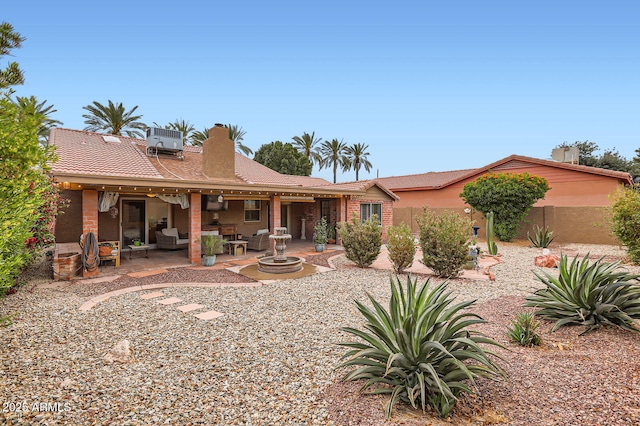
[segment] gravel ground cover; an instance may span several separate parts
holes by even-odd
[[[510,380],[501,383],[479,382],[479,395],[463,399],[450,419],[441,420],[430,414],[400,408],[390,424],[383,417],[384,398],[359,396],[358,384],[338,382],[343,372],[333,370],[344,350],[335,344],[345,339],[340,326],[361,326],[362,320],[352,300],[364,300],[367,291],[384,304],[389,300],[389,272],[355,268],[346,258],[337,259],[338,270],[294,280],[275,282],[259,288],[163,288],[164,297],[179,297],[183,304],[196,303],[225,315],[209,322],[151,300],[140,299],[143,292],[116,296],[84,313],[77,308],[93,295],[125,286],[159,282],[210,281],[233,282],[228,271],[197,271],[182,269],[143,279],[123,278],[90,290],[79,285],[44,290],[27,285],[0,301],[0,316],[13,315],[13,324],[0,329],[0,396],[4,405],[0,418],[7,424],[320,424],[352,425],[413,424],[486,424],[499,422],[512,425],[585,424],[640,424],[640,337],[609,328],[579,337],[580,328],[566,328],[550,334],[550,324],[543,324],[543,347],[529,350],[508,343],[504,328],[521,308],[523,297],[540,286],[532,274],[534,257],[540,250],[501,243],[502,263],[493,268],[497,281],[452,280],[449,287],[459,299],[478,299],[474,310],[490,322],[478,328],[507,347],[499,351]],[[618,247],[574,245],[554,248],[553,252],[581,253],[620,259],[625,255]],[[103,356],[122,339],[130,340],[134,360],[129,363],[105,363]],[[16,412],[18,403],[24,412]]]

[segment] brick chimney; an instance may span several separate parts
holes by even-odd
[[[229,137],[229,129],[220,124],[216,124],[209,131],[209,136],[203,143],[203,173],[206,177],[212,179],[235,180],[235,146],[233,141]]]

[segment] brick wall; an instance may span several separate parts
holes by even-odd
[[[393,225],[393,220],[394,210],[392,201],[372,200],[361,199],[355,200],[349,200],[348,198],[346,209],[346,219],[350,221],[354,213],[358,219],[360,216],[360,203],[382,203],[382,216],[381,220],[382,228],[382,238],[383,242],[387,242],[387,228]]]
[[[202,216],[201,207],[201,195],[198,193],[190,193],[189,222],[189,258],[191,264],[197,264],[201,262],[201,241],[200,243],[202,221],[201,214]]]
[[[516,239],[526,241],[528,232],[532,231],[535,225],[543,227],[548,226],[550,231],[554,231],[554,243],[612,244],[619,245],[619,241],[611,234],[611,227],[608,216],[608,207],[596,207],[580,206],[574,207],[552,206],[544,206],[542,207],[533,207],[519,227]],[[398,225],[404,222],[410,226],[414,234],[418,234],[419,230],[415,217],[422,213],[423,208],[412,207],[394,208],[393,224]],[[474,226],[479,226],[479,238],[484,240],[486,223],[481,212],[474,212],[472,218]],[[452,210],[456,211],[461,215],[465,215],[463,208],[450,209],[438,208],[432,208],[436,211]]]
[[[281,205],[280,196],[276,196],[274,195],[271,199],[269,204],[270,214],[270,219],[269,228],[271,233],[275,233],[275,228],[281,226]]]
[[[98,237],[98,192],[95,190],[82,190],[82,215],[83,235],[85,235],[89,232],[93,232],[97,240]],[[99,269],[97,266],[93,271],[83,270],[83,277],[94,277],[99,275]]]

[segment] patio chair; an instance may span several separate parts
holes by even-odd
[[[157,248],[160,249],[175,250],[187,248],[189,243],[189,239],[187,237],[186,239],[180,238],[177,228],[166,228],[161,231],[156,231],[156,236]]]
[[[271,241],[269,238],[269,233],[267,232],[265,233],[261,233],[256,235],[242,238],[243,240],[248,242],[247,247],[248,250],[264,251],[270,248]]]

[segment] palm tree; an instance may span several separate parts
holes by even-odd
[[[22,43],[26,39],[17,32],[13,30],[13,26],[5,21],[0,24],[0,57],[10,55],[11,49],[20,48]],[[10,62],[6,69],[0,69],[0,89],[5,89],[13,85],[19,85],[24,84],[24,75],[17,62]]]
[[[205,127],[204,130],[200,131],[194,131],[191,135],[191,145],[196,146],[202,146],[203,142],[209,137],[209,128]]]
[[[190,122],[183,119],[177,120],[177,119],[168,125],[170,129],[182,132],[183,138],[183,145],[186,145],[190,138],[190,134],[196,129]]]
[[[332,167],[333,169],[333,183],[336,183],[337,167],[340,166],[343,171],[347,171],[350,167],[350,162],[347,156],[347,145],[341,140],[333,139],[330,141],[325,141],[320,145],[319,153],[322,158],[320,164],[320,169]]]
[[[38,138],[42,144],[47,144],[50,129],[63,124],[61,121],[48,117],[48,116],[58,111],[51,105],[45,106],[47,101],[38,102],[37,98],[33,96],[25,97],[17,96],[12,102],[26,114],[38,117],[41,121],[41,125],[38,131]]]
[[[107,107],[94,100],[93,105],[88,105],[82,108],[90,112],[88,114],[84,114],[82,118],[86,118],[85,123],[88,126],[84,128],[85,131],[104,132],[116,135],[125,135],[129,137],[145,137],[144,133],[147,129],[147,125],[138,121],[143,115],[132,115],[139,106],[135,106],[131,111],[126,111],[121,102],[115,105],[110,99]]]
[[[292,137],[293,145],[297,150],[301,152],[311,161],[312,165],[316,162],[319,166],[322,160],[319,154],[316,145],[322,141],[322,138],[315,138],[315,131],[310,134],[304,132],[301,137],[297,136]]]
[[[247,156],[253,154],[253,151],[247,146],[242,143],[246,130],[245,132],[241,126],[228,124],[226,126],[229,130],[229,138],[235,143],[237,151],[238,149]]]
[[[367,158],[370,154],[366,150],[368,149],[368,145],[357,143],[351,146],[347,147],[347,153],[346,155],[349,160],[350,168],[354,169],[356,173],[356,181],[360,180],[359,179],[359,171],[362,166],[368,172],[372,169],[372,164]]]

